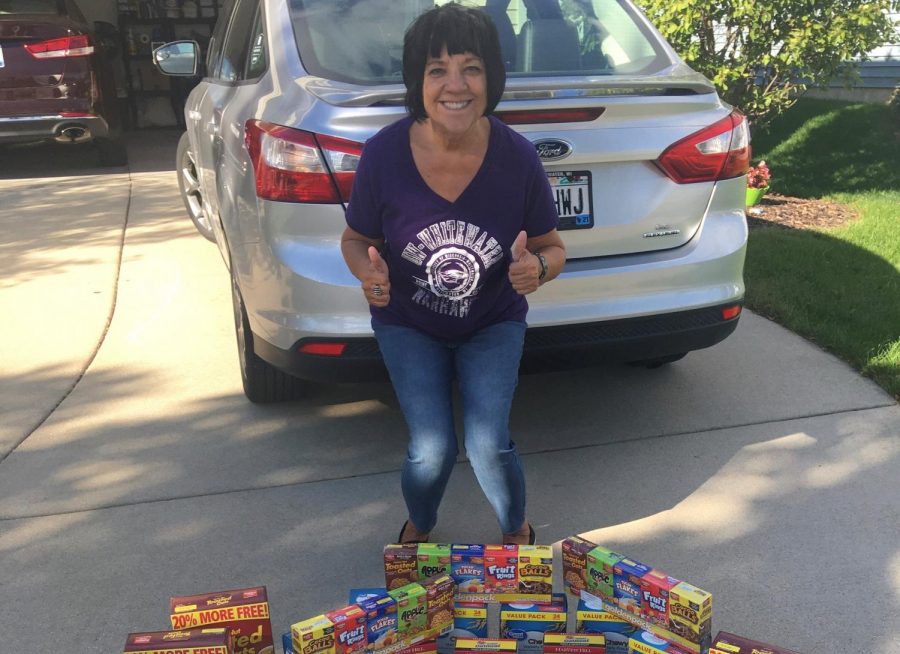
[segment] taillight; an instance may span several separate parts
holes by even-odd
[[[733,111],[730,115],[703,129],[688,136],[672,145],[663,152],[656,163],[671,179],[680,184],[713,181],[732,178],[744,175],[748,170],[751,156],[749,131],[745,117],[739,111]]]
[[[254,168],[257,196],[262,199],[289,202],[312,203],[337,203],[349,201],[351,187],[362,150],[362,144],[352,141],[254,120],[248,120],[245,127],[245,141]]]
[[[74,35],[37,42],[25,44],[24,49],[34,57],[39,59],[84,56],[92,54],[94,49],[87,35]]]
[[[572,122],[589,122],[594,120],[604,113],[606,107],[595,107],[591,108],[557,109],[527,110],[501,111],[495,115],[508,125]]]

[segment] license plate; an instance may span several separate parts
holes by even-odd
[[[594,226],[594,218],[592,208],[592,192],[591,173],[587,171],[554,171],[547,174],[554,196],[559,217],[559,230],[587,229]]]

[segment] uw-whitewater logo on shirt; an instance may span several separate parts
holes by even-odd
[[[401,254],[403,258],[425,269],[423,277],[413,277],[414,282],[419,288],[411,299],[416,303],[440,314],[459,317],[466,316],[478,291],[483,272],[504,258],[504,249],[499,243],[480,227],[461,220],[444,220],[433,224],[417,233],[417,242],[408,243]]]

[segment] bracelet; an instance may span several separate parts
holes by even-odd
[[[541,252],[534,252],[535,256],[537,257],[539,261],[541,266],[541,270],[538,279],[539,283],[543,281],[548,271],[548,266],[545,258]]]

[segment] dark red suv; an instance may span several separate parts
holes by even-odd
[[[47,141],[69,144],[95,142],[101,165],[125,165],[126,155],[118,115],[111,57],[119,44],[114,25],[99,23],[92,29],[72,0],[0,0],[0,145]]]

